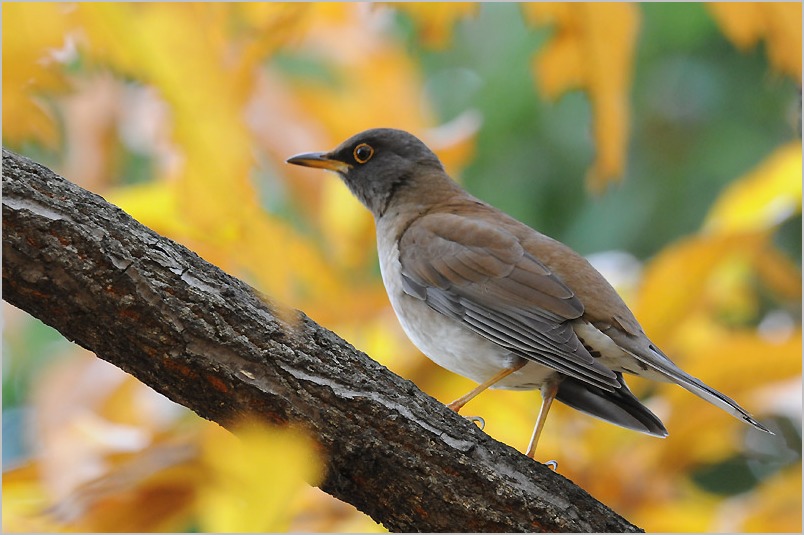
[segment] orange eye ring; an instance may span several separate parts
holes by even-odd
[[[374,153],[374,149],[369,145],[365,143],[361,143],[355,147],[353,152],[353,156],[356,162],[363,164],[367,162],[372,157]]]

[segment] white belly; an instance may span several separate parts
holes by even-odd
[[[382,233],[378,232],[378,248],[382,278],[392,306],[406,334],[417,348],[439,366],[480,383],[513,364],[518,359],[505,349],[473,332],[456,321],[430,308],[426,303],[403,292],[397,244],[386,244],[379,237]],[[531,362],[498,383],[492,388],[517,389],[538,389],[555,371],[535,363]]]

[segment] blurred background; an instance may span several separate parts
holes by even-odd
[[[625,430],[557,405],[540,441],[539,458],[558,460],[558,471],[646,531],[801,532],[801,4],[560,4],[244,3],[230,4],[2,3],[3,145],[44,164],[284,304],[298,309],[445,403],[472,389],[474,383],[435,367],[408,342],[391,310],[379,277],[371,218],[334,175],[286,165],[283,160],[299,152],[327,150],[365,128],[383,126],[407,129],[428,143],[467,190],[587,256],[619,290],[653,340],[684,369],[740,402],[777,434],[764,435],[678,387],[628,379],[633,391],[662,419],[671,435],[662,440]],[[61,337],[43,323],[4,303],[2,397],[3,531],[384,531],[369,518],[301,481],[321,479],[309,439],[295,432],[251,425],[240,441]],[[467,408],[485,418],[488,434],[523,451],[539,408],[538,392],[489,391]]]

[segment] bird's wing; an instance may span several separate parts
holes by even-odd
[[[516,354],[603,389],[613,391],[620,386],[614,373],[593,358],[576,336],[570,322],[583,314],[583,305],[570,289],[539,260],[524,249],[516,236],[497,221],[489,222],[455,213],[432,213],[419,218],[405,230],[400,239],[400,257],[404,289],[406,293],[425,302],[433,309],[460,322],[468,328]]]

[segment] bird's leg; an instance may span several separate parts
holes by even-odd
[[[541,388],[542,402],[541,406],[534,429],[533,434],[528,447],[526,455],[535,460],[535,451],[539,438],[547,417],[550,407],[558,392],[559,381],[551,380],[544,384]]]
[[[448,404],[446,406],[457,413],[464,405],[481,393],[509,375],[522,368],[528,361],[524,359],[518,359],[517,362],[510,367],[503,369],[492,377],[479,385],[463,396]]]

